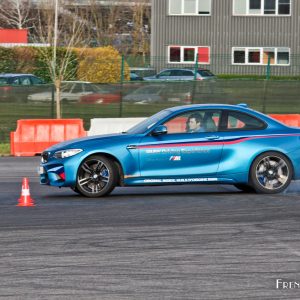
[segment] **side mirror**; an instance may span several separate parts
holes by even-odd
[[[152,132],[152,136],[153,134],[154,136],[166,134],[168,132],[167,127],[163,125],[161,125],[157,126]]]
[[[160,78],[160,75],[157,75],[154,77],[159,78]]]

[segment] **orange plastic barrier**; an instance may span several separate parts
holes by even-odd
[[[269,114],[269,116],[289,126],[293,126],[300,127],[300,114]]]
[[[83,120],[79,119],[37,119],[33,120],[17,120],[17,128],[15,132],[11,132],[10,136],[11,144],[11,155],[18,156],[33,156],[41,153],[47,148],[57,143],[71,139],[87,136],[87,132],[83,129]]]

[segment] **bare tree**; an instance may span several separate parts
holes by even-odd
[[[86,13],[90,16],[86,18],[90,22],[90,26],[86,28],[88,37],[97,45],[111,45],[115,47],[124,54],[132,53],[137,54],[137,53],[146,55],[149,54],[149,42],[150,30],[149,26],[150,12],[150,8],[149,1],[145,0],[127,1],[129,0],[108,1],[104,5],[105,1],[87,0]]]
[[[144,58],[146,54],[149,53],[149,28],[144,24],[144,20],[147,12],[145,3],[143,2],[137,2],[135,6],[134,5],[132,9],[133,11],[133,43],[132,50],[133,54],[142,54]]]
[[[85,20],[81,18],[77,10],[78,9],[69,10],[68,7],[67,2],[62,2],[58,3],[58,0],[43,1],[43,6],[39,7],[38,14],[37,23],[35,27],[35,33],[41,43],[50,44],[51,48],[45,47],[38,48],[46,63],[51,79],[55,87],[56,116],[59,120],[61,117],[61,86],[63,81],[68,79],[74,75],[68,66],[74,62],[74,54],[73,49],[74,47],[83,46],[82,43],[84,31]],[[63,47],[64,51],[60,53],[60,58],[57,54],[58,47]]]
[[[31,13],[34,6],[32,1],[30,0],[0,0],[0,18],[2,22],[2,23],[11,28],[25,29],[30,27],[30,25],[29,25],[33,20],[34,19],[30,17],[30,13]]]

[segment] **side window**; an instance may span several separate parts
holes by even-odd
[[[181,72],[183,71],[180,70],[172,70],[171,72],[171,76],[181,76]]]
[[[197,111],[190,111],[190,112],[178,115],[164,123],[168,130],[168,134],[189,133],[213,132],[217,131],[219,124],[221,112],[214,110],[199,110]]]
[[[24,77],[20,78],[20,84],[23,85],[31,85],[31,82],[29,78],[27,77]]]
[[[64,82],[63,82],[61,86],[61,92],[70,92],[70,91],[72,88],[72,84]]]
[[[11,82],[12,85],[19,85],[20,84],[20,80],[19,79],[21,78],[13,78],[13,80]]]
[[[183,71],[182,72],[182,76],[189,76],[193,77],[194,75],[192,71],[185,70]]]
[[[40,79],[36,77],[32,77],[34,76],[30,77],[32,84],[43,84],[43,81]]]
[[[81,83],[75,83],[72,88],[71,93],[81,93],[83,91],[83,87]]]
[[[91,84],[83,84],[84,91],[89,92],[95,92],[95,90]]]
[[[239,112],[230,111],[228,114],[227,122],[226,126],[226,130],[232,131],[241,130],[257,130],[264,129],[265,127],[265,123],[258,119],[247,114]]]
[[[171,76],[171,71],[169,70],[168,70],[161,72],[159,75],[159,77],[167,76]]]

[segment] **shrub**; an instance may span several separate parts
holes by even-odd
[[[47,82],[52,82],[52,79],[50,71],[51,62],[53,54],[53,47],[46,47],[42,48],[37,48],[36,68],[34,74],[42,78]],[[57,49],[57,55],[56,74],[59,74],[59,71],[62,67],[63,62],[68,54],[69,58],[68,57],[69,62],[63,75],[63,80],[76,80],[77,65],[78,66],[76,53],[72,50],[68,52],[67,48],[59,47]]]
[[[18,73],[30,73],[34,74],[37,70],[36,61],[38,53],[38,51],[36,47],[14,47],[13,49],[15,57],[15,72]]]
[[[79,64],[77,74],[77,78],[81,80],[98,83],[116,83],[121,81],[121,72],[122,58],[116,49],[110,46],[106,47],[96,48],[88,48],[83,50],[77,49],[76,50],[79,60]],[[124,67],[124,80],[129,80],[129,67],[125,62]]]
[[[15,55],[14,51],[10,48],[0,47],[0,58],[1,56],[0,63],[0,73],[11,73],[15,72]]]

